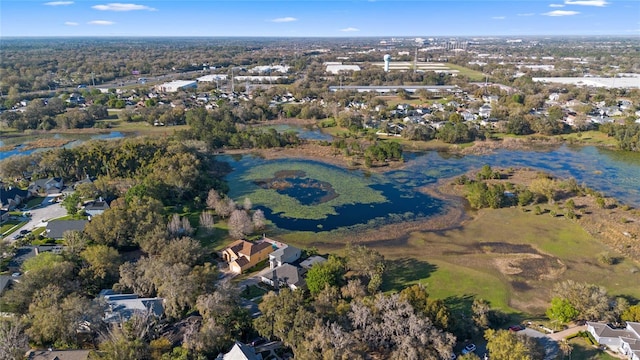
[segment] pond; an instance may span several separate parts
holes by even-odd
[[[283,133],[288,131],[292,131],[296,132],[299,138],[307,140],[332,141],[333,137],[329,134],[324,133],[319,129],[309,129],[304,127],[293,125],[279,124],[281,125],[270,125],[262,127],[266,129],[273,128],[279,133]]]
[[[316,161],[293,159],[266,160],[253,156],[245,156],[238,158],[222,155],[220,160],[229,162],[234,170],[227,178],[231,189],[229,195],[239,202],[248,196],[256,206],[264,211],[267,218],[279,229],[302,231],[330,231],[338,228],[358,226],[374,226],[433,216],[442,213],[446,203],[417,191],[420,187],[436,183],[439,179],[454,177],[487,164],[496,167],[527,167],[542,170],[562,178],[574,177],[577,181],[633,206],[640,207],[640,153],[629,153],[606,150],[593,147],[576,147],[562,146],[554,149],[542,151],[526,151],[500,150],[488,155],[455,156],[434,151],[405,154],[406,164],[405,168],[381,174],[371,174],[361,171],[351,171]],[[265,186],[265,181],[274,181],[275,178],[281,181],[278,186]]]
[[[112,131],[108,133],[98,134],[61,134],[57,133],[52,136],[48,135],[44,135],[22,136],[10,139],[0,140],[0,147],[14,145],[13,149],[5,151],[0,151],[0,161],[9,157],[16,155],[28,155],[37,151],[44,151],[52,148],[25,149],[24,143],[48,138],[59,139],[66,139],[73,140],[63,146],[66,148],[70,148],[81,144],[90,140],[107,140],[125,138],[124,134],[118,131]]]

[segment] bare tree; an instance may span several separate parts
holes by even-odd
[[[23,358],[26,350],[29,346],[28,342],[28,338],[24,332],[24,326],[17,320],[12,319],[8,320],[0,320],[0,360],[10,360]]]
[[[254,226],[251,220],[246,212],[242,210],[234,210],[231,214],[229,221],[229,233],[232,237],[237,238],[243,238],[247,235],[251,234],[254,230]]]
[[[167,226],[168,231],[171,237],[188,236],[193,233],[193,229],[187,217],[183,217],[181,218],[179,214],[174,214],[169,222]]]
[[[214,224],[214,219],[211,213],[205,211],[200,214],[199,220],[200,228],[205,230],[208,233],[213,231],[215,223]]]
[[[249,211],[253,206],[251,200],[247,197],[244,198],[243,206],[244,210]]]
[[[219,203],[222,199],[220,195],[215,189],[211,189],[208,194],[208,196],[206,202],[208,208],[212,209],[216,209]]]
[[[256,230],[260,230],[264,229],[266,221],[264,213],[261,209],[258,209],[253,213],[252,218],[253,225],[255,229]]]

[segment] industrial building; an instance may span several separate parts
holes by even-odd
[[[190,80],[178,80],[158,85],[156,89],[161,92],[176,92],[180,90],[193,89],[197,88],[197,82]]]

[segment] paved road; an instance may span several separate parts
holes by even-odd
[[[568,329],[548,335],[546,336],[555,341],[560,341],[569,336],[577,333],[581,331],[586,331],[588,326],[585,325],[581,326],[572,327]]]
[[[27,230],[31,231],[38,227],[45,227],[49,220],[61,217],[67,215],[66,209],[59,203],[51,202],[55,197],[51,196],[44,199],[41,205],[25,211],[31,213],[31,217],[29,218],[29,222],[24,225],[7,236],[4,240],[8,240],[14,243],[13,236],[18,233],[22,230]]]

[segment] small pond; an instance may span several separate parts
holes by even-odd
[[[50,138],[57,139],[66,139],[73,140],[63,146],[66,148],[70,148],[81,144],[90,140],[107,140],[125,138],[124,134],[118,131],[110,131],[112,132],[100,134],[61,134],[57,133],[53,135],[44,135],[22,136],[12,139],[0,140],[0,147],[5,146],[15,145],[16,147],[10,150],[4,151],[0,151],[0,161],[14,155],[28,155],[37,151],[44,151],[52,148],[42,148],[25,150],[23,143],[37,140]]]
[[[332,141],[333,137],[329,134],[326,134],[320,131],[321,130],[316,128],[310,129],[304,127],[292,125],[280,124],[282,125],[272,125],[262,127],[264,128],[271,128],[275,129],[279,133],[283,133],[288,131],[292,131],[296,132],[299,138],[309,140],[317,140]]]
[[[594,147],[577,147],[561,146],[551,150],[527,151],[500,150],[488,155],[455,156],[434,151],[405,154],[406,164],[405,168],[381,174],[370,174],[360,171],[352,171],[310,160],[266,160],[253,156],[244,156],[240,158],[221,156],[221,160],[229,162],[234,170],[227,178],[231,189],[229,195],[239,201],[248,196],[256,206],[264,211],[267,218],[280,229],[304,231],[327,231],[343,227],[363,226],[376,226],[386,223],[433,216],[442,212],[446,204],[416,190],[420,187],[436,183],[439,179],[454,177],[487,164],[496,167],[527,167],[542,170],[562,178],[574,177],[577,181],[633,206],[640,207],[640,154],[605,150]],[[280,186],[264,186],[264,181],[273,181],[280,178]],[[335,192],[332,196],[326,197],[331,191]]]

